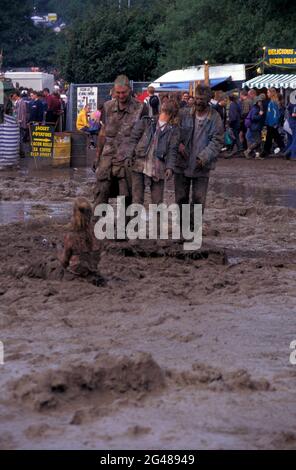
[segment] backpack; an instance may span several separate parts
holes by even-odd
[[[149,104],[151,107],[153,111],[153,114],[157,114],[159,105],[159,98],[156,96],[154,95],[149,98]]]
[[[250,110],[247,116],[244,121],[245,126],[247,129],[251,127],[252,122],[251,119],[251,112]]]

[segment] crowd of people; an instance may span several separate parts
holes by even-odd
[[[192,196],[191,200],[192,204],[205,203],[210,172],[215,166],[216,161],[222,150],[230,150],[227,155],[232,156],[241,154],[247,158],[263,159],[271,154],[284,154],[287,158],[296,159],[295,131],[296,127],[296,106],[291,103],[285,108],[282,98],[274,88],[260,92],[244,89],[238,95],[219,92],[212,93],[209,87],[198,85],[194,97],[187,92],[156,95],[154,88],[149,85],[146,99],[141,102],[132,93],[127,77],[121,75],[115,81],[110,100],[105,103],[100,117],[102,126],[98,139],[97,159],[95,163],[97,182],[95,190],[95,204],[107,203],[116,188],[118,193],[127,197],[127,204],[132,202],[143,203],[145,185],[150,185],[152,202],[158,204],[163,201],[164,180],[174,177],[176,203],[181,205],[189,202],[190,187]]]
[[[166,181],[174,179],[175,201],[179,207],[181,235],[184,221],[183,204],[189,204],[192,210],[189,223],[193,227],[193,213],[195,204],[201,204],[204,212],[210,175],[223,148],[229,146],[233,155],[242,152],[246,158],[263,158],[271,153],[274,141],[275,145],[274,153],[282,153],[296,160],[295,148],[296,106],[292,102],[285,108],[281,97],[273,87],[265,93],[252,90],[242,90],[239,96],[232,94],[228,96],[221,92],[213,94],[210,88],[202,84],[196,86],[194,98],[188,92],[156,95],[153,87],[149,87],[147,97],[142,102],[133,95],[129,79],[124,75],[120,75],[115,80],[110,99],[99,110],[91,111],[87,103],[77,116],[76,129],[91,136],[91,144],[96,150],[94,165],[96,180],[94,187],[93,208],[87,200],[78,200],[74,206],[74,223],[71,235],[66,235],[63,254],[60,258],[63,268],[79,276],[88,277],[97,284],[102,282],[98,272],[85,261],[93,248],[93,236],[92,225],[96,220],[94,208],[100,204],[105,204],[118,195],[124,196],[126,208],[132,203],[144,204],[145,187],[150,186],[151,202],[158,205],[164,201],[164,189]],[[42,94],[32,91],[30,98],[16,90],[11,96],[17,121],[25,134],[29,122],[56,122],[63,107],[58,93],[51,94],[45,88]],[[266,127],[266,137],[262,137]],[[288,135],[283,138],[283,131]],[[96,141],[93,134],[98,134]]]
[[[163,202],[165,181],[174,177],[175,189],[175,201],[179,205],[182,224],[182,204],[189,204],[191,188],[191,205],[201,204],[204,209],[210,173],[215,166],[217,158],[223,146],[223,124],[218,112],[210,104],[212,93],[210,88],[203,85],[198,85],[193,103],[189,103],[190,96],[183,96],[181,101],[178,96],[162,95],[159,100],[159,111],[154,113],[151,103],[154,92],[150,90],[148,101],[141,102],[133,97],[128,78],[122,74],[115,80],[113,98],[104,104],[101,117],[102,125],[98,139],[97,155],[95,163],[96,181],[94,192],[94,206],[103,203],[108,203],[110,198],[120,195],[126,197],[126,207],[133,202],[143,204],[145,187],[150,186],[152,203],[159,204]]]
[[[232,94],[230,96],[217,92],[211,101],[211,105],[219,112],[223,122],[225,134],[225,149],[229,149],[233,150],[233,155],[241,153],[247,158],[263,159],[273,154],[279,154],[283,155],[287,158],[296,159],[296,104],[290,103],[285,107],[283,96],[274,88],[269,89],[257,91],[253,89],[241,91],[239,96]]]
[[[48,88],[44,88],[43,91],[37,91],[30,89],[15,89],[11,95],[12,109],[12,114],[20,128],[21,155],[23,152],[23,144],[29,141],[29,133],[31,124],[35,123],[52,125],[57,130],[63,130],[65,127],[65,120],[66,104],[65,99],[62,99],[59,91],[57,90],[51,93]]]
[[[88,147],[92,149],[96,148],[95,138],[98,134],[100,130],[101,126],[101,114],[102,106],[100,106],[98,110],[91,112],[90,106],[87,103],[80,111],[77,116],[76,123],[76,127],[77,131],[83,132],[88,136],[89,140]]]
[[[210,88],[201,84],[197,85],[194,98],[188,93],[156,96],[154,89],[149,86],[147,97],[142,102],[133,95],[128,78],[121,74],[115,80],[111,95],[111,99],[105,102],[98,117],[100,123],[94,167],[96,178],[93,209],[98,205],[109,203],[110,199],[119,195],[124,197],[126,207],[132,203],[144,205],[145,187],[150,186],[151,202],[158,205],[164,201],[164,183],[174,177],[175,201],[180,211],[179,221],[182,235],[183,221],[183,204],[190,204],[191,212],[189,223],[192,229],[194,205],[201,204],[204,213],[210,174],[225,143],[227,132],[231,133],[231,148],[235,154],[243,151],[245,158],[263,158],[271,152],[273,140],[280,152],[295,158],[295,137],[296,107],[291,102],[286,110],[277,92],[272,88],[265,93],[258,93],[254,90],[243,90],[239,96],[216,93],[214,97]],[[87,104],[78,116],[77,123],[81,131],[89,132],[90,124],[88,117],[90,110]],[[281,130],[285,119],[290,124],[291,134],[290,139],[283,139]],[[262,132],[266,125],[266,139],[262,141]],[[82,235],[79,230],[71,242]],[[97,220],[93,211],[93,221]],[[84,214],[85,208],[79,210]]]

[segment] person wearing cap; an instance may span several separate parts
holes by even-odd
[[[132,177],[131,164],[130,160],[127,156],[130,143],[130,138],[133,127],[144,115],[148,115],[148,111],[146,105],[138,101],[131,96],[131,89],[129,79],[124,75],[119,75],[114,82],[114,91],[115,99],[105,102],[102,112],[101,120],[102,126],[99,134],[96,160],[94,164],[96,171],[96,182],[94,190],[94,207],[99,204],[108,202],[110,198],[120,195],[125,197],[127,207],[132,201]]]
[[[255,159],[262,159],[260,155],[261,145],[261,134],[264,124],[265,119],[263,106],[262,101],[262,96],[258,96],[254,99],[254,103],[249,113],[245,120],[245,126],[247,130],[246,136],[248,147],[244,154],[247,159],[248,159],[255,155]]]

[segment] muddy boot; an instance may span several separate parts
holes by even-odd
[[[89,275],[88,282],[90,282],[94,285],[98,287],[103,286],[105,286],[107,283],[106,279],[98,273]]]

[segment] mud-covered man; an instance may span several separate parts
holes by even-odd
[[[102,115],[102,121],[103,125],[100,132],[98,141],[97,158],[95,163],[97,180],[94,191],[94,207],[99,204],[104,203],[108,203],[109,198],[119,195],[126,197],[126,206],[132,203],[131,163],[127,156],[129,146],[129,142],[132,130],[136,122],[140,120],[143,116],[148,114],[148,110],[144,104],[137,101],[131,96],[131,90],[128,78],[124,75],[119,75],[114,82],[114,93],[115,99],[109,101],[105,103]]]
[[[195,106],[180,114],[181,123],[180,121],[181,142],[175,170],[175,192],[176,202],[180,207],[181,214],[182,204],[189,204],[189,199],[190,189],[192,186],[192,195],[191,204],[201,204],[204,211],[210,173],[215,167],[216,160],[223,145],[223,126],[221,118],[217,111],[209,105],[211,97],[211,88],[199,84],[196,88]]]

